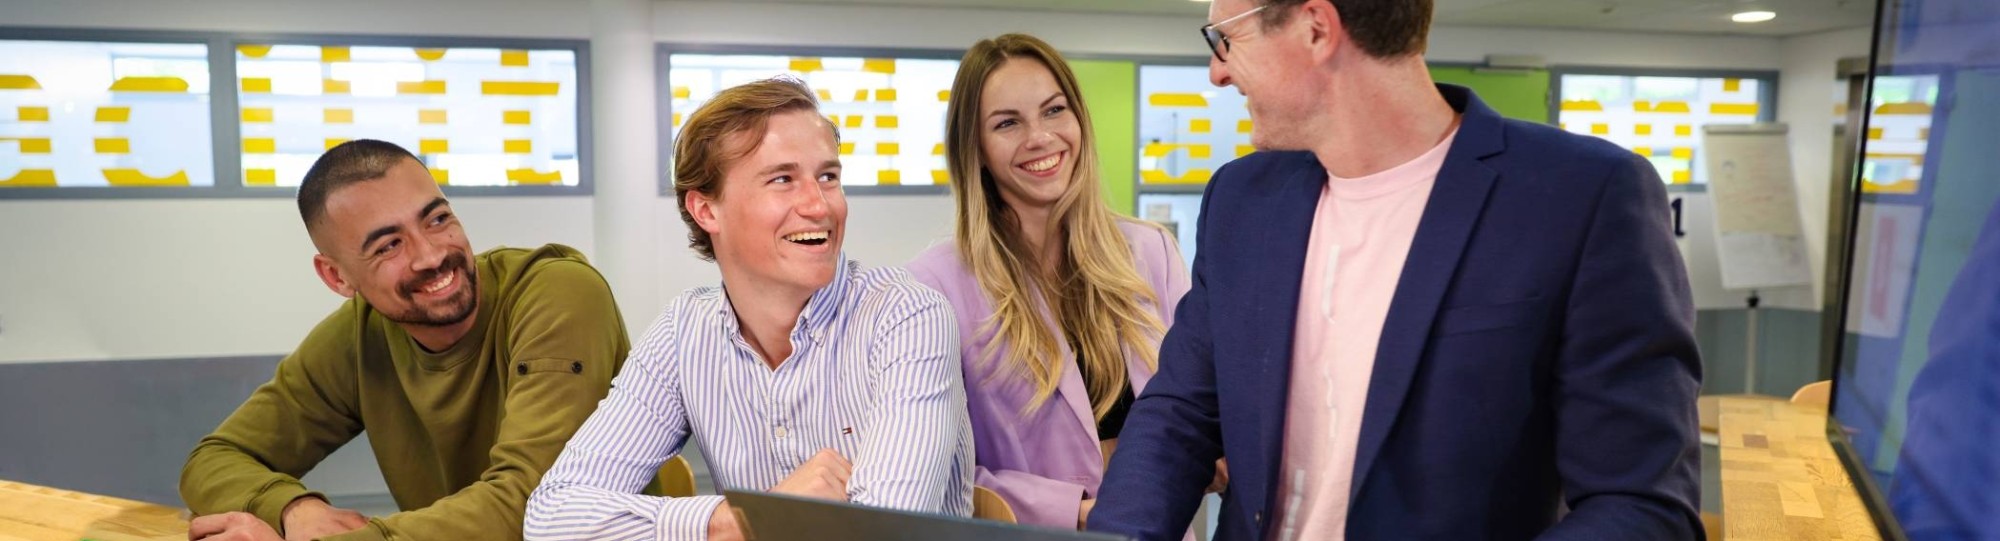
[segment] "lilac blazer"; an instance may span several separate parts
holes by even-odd
[[[1036,390],[1033,383],[990,360],[995,334],[986,326],[994,311],[990,301],[962,261],[953,242],[928,248],[906,266],[916,279],[942,293],[953,306],[960,326],[961,348],[967,396],[976,449],[976,485],[993,490],[1011,505],[1020,523],[1074,529],[1082,498],[1095,498],[1104,473],[1104,460],[1089,396],[1066,342],[1061,345],[1062,379],[1055,394],[1032,412],[1021,414]],[[1162,229],[1121,219],[1119,226],[1131,247],[1138,274],[1151,285],[1161,304],[1152,307],[1165,326],[1172,326],[1174,308],[1191,284],[1176,242]],[[1126,359],[1133,394],[1140,393],[1154,374],[1137,355]],[[1055,330],[1055,321],[1043,310],[1044,322]]]

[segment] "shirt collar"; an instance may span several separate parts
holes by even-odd
[[[852,276],[858,264],[850,260],[842,253],[836,268],[836,273],[830,283],[816,292],[809,300],[801,315],[799,323],[795,328],[794,334],[803,331],[817,332],[828,326],[836,317],[846,303]]]
[[[835,320],[846,300],[852,276],[858,269],[858,263],[847,258],[843,251],[836,266],[836,273],[830,282],[812,295],[796,321],[792,333],[793,338],[805,335],[818,339],[823,330]],[[732,335],[740,335],[740,324],[727,294],[725,285],[725,292],[717,309],[717,313],[722,316],[728,332]]]

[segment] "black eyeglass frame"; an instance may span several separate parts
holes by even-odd
[[[1217,27],[1228,24],[1261,11],[1271,6],[1271,4],[1264,4],[1218,22],[1203,25],[1199,30],[1212,53],[1219,62],[1227,62],[1224,53],[1229,51],[1232,47],[1227,35],[1223,34]]]

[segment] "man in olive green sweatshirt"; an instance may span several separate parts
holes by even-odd
[[[630,347],[607,282],[574,249],[554,244],[535,249],[498,248],[474,256],[457,216],[425,167],[407,151],[391,143],[357,139],[329,150],[309,170],[299,190],[299,210],[318,252],[312,260],[318,275],[331,290],[351,299],[315,327],[294,352],[279,363],[275,375],[193,450],[181,475],[181,495],[196,515],[189,538],[244,539],[519,539],[527,497],[575,431],[594,410]],[[372,519],[334,506],[298,480],[318,462],[365,430],[388,486],[402,512]]]

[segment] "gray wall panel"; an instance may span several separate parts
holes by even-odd
[[[279,356],[224,358],[0,364],[0,468],[0,478],[178,506],[178,476],[188,452],[259,385],[270,378]]]
[[[1788,398],[1799,386],[1831,376],[1820,372],[1819,312],[1774,308],[1761,308],[1758,315],[1757,372],[1755,393]],[[1704,371],[1702,394],[1745,394],[1748,326],[1748,309],[1721,310],[1702,310],[1697,313],[1696,336],[1703,357]]]

